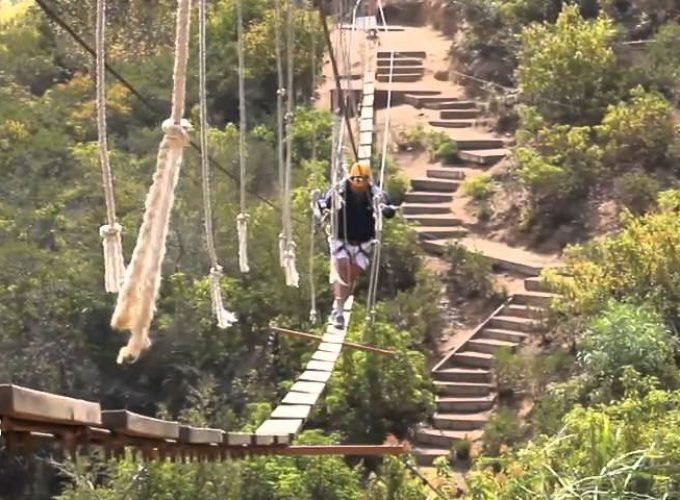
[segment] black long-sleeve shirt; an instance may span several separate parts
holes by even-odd
[[[396,212],[391,206],[387,194],[372,183],[365,192],[358,192],[352,191],[349,185],[349,180],[343,180],[338,188],[331,188],[319,202],[320,210],[332,209],[332,200],[335,193],[339,194],[342,201],[336,211],[337,221],[333,237],[338,240],[346,241],[352,244],[360,244],[370,242],[375,236],[374,200],[386,205],[382,208],[382,215],[388,219],[393,218]]]

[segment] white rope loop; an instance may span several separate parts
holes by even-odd
[[[99,154],[105,198],[107,224],[100,227],[99,232],[102,239],[105,273],[104,281],[106,293],[117,293],[124,278],[125,268],[122,244],[122,226],[116,222],[116,211],[112,172],[109,159],[107,139],[106,107],[105,52],[106,0],[97,0],[96,27],[96,96]]]
[[[178,0],[177,17],[175,62],[173,76],[172,111],[171,118],[162,124],[165,134],[159,146],[156,171],[145,204],[145,213],[130,264],[126,270],[125,277],[111,322],[112,329],[121,330],[130,330],[131,334],[127,346],[120,349],[117,361],[121,363],[127,359],[137,360],[142,351],[150,347],[149,330],[155,311],[155,306],[161,280],[161,267],[166,251],[166,242],[176,186],[183,156],[183,148],[189,143],[188,122],[182,119],[185,103],[191,0]]]
[[[247,158],[246,137],[247,128],[246,111],[245,80],[244,46],[243,33],[243,22],[242,5],[241,0],[236,0],[235,4],[237,17],[237,41],[238,63],[239,101],[239,115],[240,119],[239,136],[240,196],[240,213],[237,218],[237,227],[239,246],[239,267],[241,272],[245,273],[249,272],[247,240],[247,226],[248,216],[246,206],[246,162]]]
[[[249,216],[247,213],[240,213],[237,217],[237,229],[239,248],[239,268],[242,273],[247,273],[250,271],[247,254],[248,253],[247,238],[247,227]]]
[[[223,270],[221,266],[217,266],[210,269],[210,288],[212,309],[217,321],[217,326],[222,329],[225,329],[237,322],[237,318],[235,314],[229,311],[224,308],[221,290],[221,279],[223,275]]]
[[[209,152],[207,105],[206,66],[206,37],[207,0],[199,0],[199,99],[201,166],[204,215],[204,227],[207,247],[211,265],[210,276],[210,285],[212,308],[218,327],[223,329],[227,328],[236,321],[236,316],[232,312],[225,309],[222,296],[220,282],[222,275],[222,267],[219,265],[214,238],[210,175]]]

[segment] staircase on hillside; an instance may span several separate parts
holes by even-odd
[[[496,405],[496,392],[491,371],[494,354],[501,348],[516,349],[532,335],[542,331],[544,325],[542,321],[554,295],[548,292],[543,283],[536,276],[525,279],[525,291],[514,295],[493,313],[472,332],[470,336],[433,368],[432,373],[437,394],[435,413],[430,426],[417,429],[414,452],[418,465],[429,466],[437,457],[448,455],[455,442],[463,440],[476,441],[482,437],[484,428]]]

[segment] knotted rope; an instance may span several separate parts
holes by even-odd
[[[96,95],[99,153],[105,197],[107,224],[100,227],[99,233],[102,240],[105,269],[105,291],[111,293],[117,293],[124,278],[125,268],[122,246],[122,227],[116,220],[116,209],[112,173],[109,160],[107,140],[106,107],[105,56],[105,38],[106,0],[97,0],[96,27]]]
[[[111,323],[114,329],[132,331],[127,346],[120,349],[117,362],[121,363],[129,358],[136,360],[142,351],[150,347],[149,330],[155,311],[155,304],[161,281],[161,268],[166,250],[166,242],[175,189],[183,156],[183,150],[189,143],[188,122],[182,119],[185,103],[191,0],[178,0],[171,118],[164,121],[162,127],[164,135],[159,147],[156,171],[145,204],[145,213],[130,264],[127,268]]]
[[[239,138],[240,191],[240,212],[237,218],[237,229],[239,248],[239,267],[241,272],[245,273],[249,271],[247,244],[247,225],[249,217],[246,211],[246,146],[245,135],[247,130],[245,94],[244,82],[245,78],[244,52],[243,31],[243,20],[241,0],[236,0],[237,28],[238,73],[239,91],[239,113],[240,117]]]

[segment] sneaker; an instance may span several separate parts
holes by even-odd
[[[341,330],[345,328],[345,323],[343,311],[333,310],[329,319],[329,324],[334,327]]]

